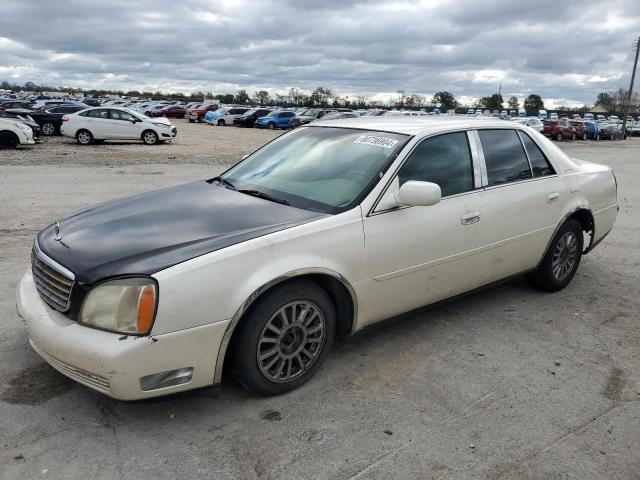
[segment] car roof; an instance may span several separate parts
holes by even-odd
[[[443,116],[379,116],[375,117],[344,118],[337,120],[320,120],[314,123],[314,127],[335,127],[382,131],[410,135],[426,134],[440,132],[444,130],[453,129],[496,128],[514,128],[514,123],[492,118],[449,117]]]

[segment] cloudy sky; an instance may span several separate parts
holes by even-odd
[[[437,90],[447,90],[463,101],[494,93],[501,83],[504,98],[513,95],[523,98],[530,93],[539,93],[549,105],[593,103],[598,92],[628,87],[632,58],[632,43],[640,34],[640,0],[405,0],[368,1],[342,0],[191,0],[185,3],[172,0],[100,0],[2,0],[0,11],[0,80],[93,88],[137,89],[191,92],[197,90],[234,93],[239,88],[269,90],[272,94],[285,92],[290,86],[309,91],[322,85],[339,94],[384,98],[398,90],[430,96]]]

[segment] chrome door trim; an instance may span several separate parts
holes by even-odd
[[[476,153],[477,155],[480,173],[481,181],[480,187],[486,187],[488,184],[488,176],[487,172],[486,163],[483,151],[482,146],[477,129],[467,131],[471,143],[472,140],[475,145]]]

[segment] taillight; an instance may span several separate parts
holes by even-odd
[[[70,119],[66,116],[63,116],[62,118],[62,122],[66,122]]]

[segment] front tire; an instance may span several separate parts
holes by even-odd
[[[225,120],[221,119],[219,121],[218,119],[217,125],[220,126],[225,126]]]
[[[583,133],[582,138],[583,141],[586,141],[587,139],[587,133],[585,133],[587,132]]]
[[[575,142],[577,138],[575,133],[573,133],[572,136],[572,141],[573,141]]]
[[[271,130],[274,130],[275,128],[275,124],[271,122],[267,124],[267,128]]]
[[[582,227],[576,219],[568,219],[560,228],[554,237],[538,269],[534,272],[527,274],[526,278],[532,286],[540,290],[548,292],[556,292],[566,287],[574,276],[579,266],[583,249],[583,232]]]
[[[154,131],[150,130],[145,130],[147,131],[144,131],[141,138],[146,145],[153,145],[157,144],[159,140],[158,136]]]
[[[282,394],[300,387],[315,374],[327,357],[335,336],[336,328],[336,317],[334,305],[325,291],[314,283],[307,281],[294,281],[274,290],[258,300],[252,307],[240,327],[239,336],[234,343],[231,374],[236,381],[250,391],[263,395],[275,395]]]
[[[561,132],[560,132],[556,135],[556,139],[558,142],[562,141],[563,137]]]
[[[10,131],[4,131],[0,133],[0,149],[16,149],[19,143],[19,139],[16,134]]]
[[[78,144],[83,145],[90,145],[94,143],[94,138],[92,134],[88,130],[82,129],[83,130],[79,130],[76,134],[76,139]]]

